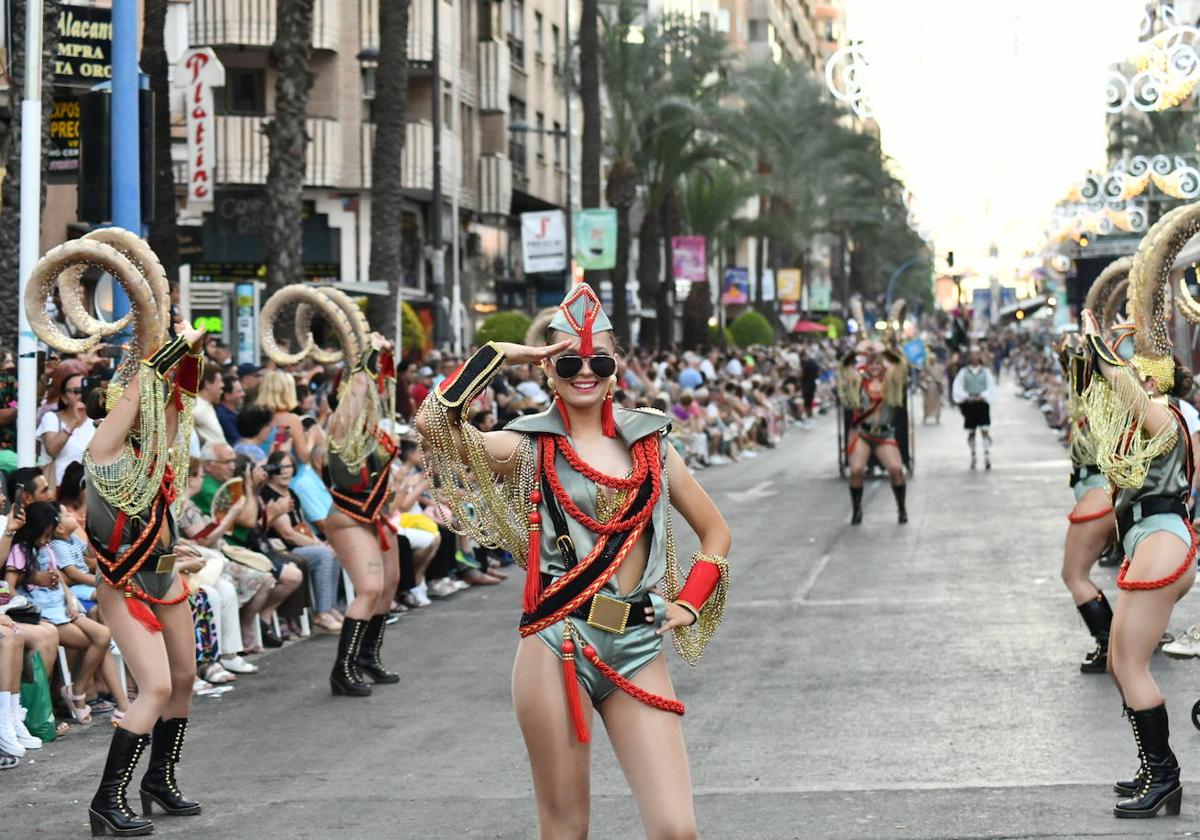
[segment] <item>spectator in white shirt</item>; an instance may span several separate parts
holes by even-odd
[[[220,369],[214,365],[205,366],[194,407],[194,428],[200,440],[201,447],[210,443],[225,443],[226,439],[223,430],[216,414],[215,406],[221,400],[223,385]]]
[[[35,432],[45,455],[53,461],[56,487],[61,480],[67,465],[74,461],[83,461],[83,454],[95,432],[95,423],[87,416],[83,394],[84,376],[72,373],[64,378],[59,388],[59,397],[56,409],[49,410],[42,417]]]

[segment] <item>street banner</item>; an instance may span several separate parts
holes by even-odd
[[[761,301],[774,301],[776,297],[776,278],[774,270],[769,268],[762,271]]]
[[[830,285],[819,285],[810,284],[807,288],[807,292],[809,297],[807,308],[811,311],[829,311],[831,306],[831,296],[832,290]]]
[[[523,258],[523,269],[526,274],[565,271],[567,264],[565,226],[564,212],[560,210],[521,213],[521,234]]]
[[[777,271],[777,294],[780,301],[799,301],[801,297],[801,270],[797,268],[788,268]]]
[[[918,338],[914,338],[903,345],[903,351],[909,362],[915,367],[924,367],[926,360],[926,350],[924,342]]]
[[[682,280],[694,282],[706,282],[706,239],[701,236],[676,236],[671,239],[672,253],[672,278],[677,281]]]
[[[576,262],[582,270],[603,270],[615,267],[617,244],[617,210],[610,208],[602,209],[584,209],[575,214],[575,233],[574,244]]]
[[[187,203],[190,211],[210,209],[214,206],[215,172],[216,159],[215,148],[215,121],[213,88],[225,86],[224,68],[212,49],[205,47],[188,50],[183,59],[184,77],[187,84],[185,98],[187,134]]]
[[[727,267],[725,271],[721,303],[727,305],[743,305],[749,303],[749,272],[747,267]]]

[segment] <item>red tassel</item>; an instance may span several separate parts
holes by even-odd
[[[602,431],[605,436],[609,438],[617,438],[617,432],[614,414],[612,394],[610,389],[603,402],[602,409]]]
[[[570,420],[565,405],[561,399],[562,398],[555,396],[555,405],[556,405],[564,425],[565,430],[568,435],[571,433]]]
[[[540,566],[541,526],[540,504],[542,497],[540,488],[541,476],[541,454],[542,442],[540,438],[537,445],[538,451],[533,479],[534,485],[530,492],[529,537],[526,567],[526,578],[522,602],[523,613],[531,613],[535,611],[542,597],[542,587]]]
[[[579,355],[587,357],[593,355],[594,350],[593,335],[593,325],[601,310],[599,305],[586,311],[580,335]]]
[[[140,623],[149,631],[153,633],[161,632],[163,628],[153,611],[144,603],[139,599],[128,595],[125,599],[131,616]]]
[[[580,743],[589,743],[590,735],[584,715],[574,659],[575,644],[570,638],[564,638],[561,648],[563,655],[563,667],[568,707],[577,738]]]

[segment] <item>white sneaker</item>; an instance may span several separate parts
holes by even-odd
[[[15,731],[11,709],[0,709],[0,752],[4,752],[19,758],[25,755],[26,749],[20,742]]]
[[[452,580],[448,578],[440,578],[428,583],[428,594],[437,598],[446,598],[452,595],[457,591]]]
[[[1173,641],[1163,646],[1162,650],[1165,654],[1175,657],[1186,658],[1200,656],[1200,627],[1192,625]]]
[[[257,673],[259,669],[257,666],[247,662],[240,656],[222,657],[220,664],[228,671],[235,674],[248,674]]]
[[[13,718],[13,726],[17,741],[27,750],[34,750],[42,748],[43,744],[42,740],[29,732],[24,722],[27,715],[27,711],[17,703]]]
[[[730,459],[721,455],[714,455],[709,457],[709,464],[715,466],[726,465],[730,463]]]
[[[742,453],[742,458],[757,458],[759,454],[752,449],[748,449]]]
[[[467,590],[471,588],[470,584],[460,579],[453,579],[451,582],[455,592]]]

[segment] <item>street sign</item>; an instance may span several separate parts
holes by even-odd
[[[616,209],[610,208],[602,209],[584,209],[575,214],[575,256],[578,266],[585,270],[601,270],[614,268],[616,263],[617,223]]]
[[[223,66],[212,49],[205,47],[190,50],[185,54],[182,64],[187,85],[185,98],[186,112],[188,164],[187,175],[187,195],[188,209],[194,212],[213,208],[215,181],[215,116],[213,88],[225,86],[225,75]]]
[[[523,259],[523,269],[526,274],[564,271],[567,265],[565,216],[562,210],[521,213],[521,232]]]
[[[799,310],[798,303],[794,300],[781,300],[779,306],[779,311],[783,314],[796,314]]]
[[[795,313],[781,313],[778,318],[786,333],[791,333],[800,319],[800,315]]]

